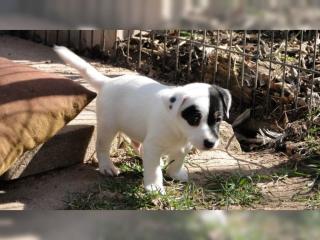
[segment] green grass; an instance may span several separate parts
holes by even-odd
[[[317,177],[320,175],[320,126],[317,125],[311,122],[309,122],[308,133],[306,138],[304,139],[307,145],[309,153],[303,161],[303,171],[306,171],[312,175],[312,176]],[[308,119],[312,119],[312,118],[320,113],[320,109],[317,109],[312,112],[310,116],[308,116]]]
[[[308,135],[305,140],[306,140],[307,143],[309,148],[313,154],[317,154],[320,155],[320,127],[315,125],[311,125],[311,126],[308,130]]]
[[[130,159],[132,160],[123,162],[118,166],[122,172],[121,176],[113,178],[108,178],[94,187],[89,192],[83,193],[79,193],[69,196],[67,203],[69,209],[192,209],[196,207],[194,197],[198,191],[193,184],[181,184],[170,181],[166,182],[166,188],[167,194],[163,196],[157,193],[152,193],[152,194],[145,192],[142,182],[142,169],[141,162],[136,159]]]
[[[319,209],[320,207],[320,189],[319,185],[315,185],[313,188],[313,190],[307,194],[297,195],[293,197],[293,200],[296,201],[305,203],[306,208],[309,209]]]
[[[252,206],[255,204],[259,203],[262,197],[260,190],[256,185],[257,181],[253,180],[260,178],[257,176],[251,177],[239,175],[234,175],[226,177],[219,176],[215,176],[209,177],[208,182],[207,189],[211,192],[217,206],[224,206],[228,207],[234,205],[247,206]]]
[[[318,189],[314,191],[312,195],[307,198],[307,206],[311,209],[319,209],[320,207],[320,189]]]
[[[287,63],[295,62],[298,60],[294,57],[287,56],[285,57],[286,56],[281,56],[280,60],[281,58],[281,62],[282,61],[286,60]]]
[[[118,166],[123,174],[114,178],[107,178],[92,188],[88,192],[80,193],[70,194],[66,200],[67,208],[76,210],[85,209],[95,210],[102,209],[147,209],[158,210],[162,209],[173,210],[204,209],[222,208],[234,205],[249,206],[260,201],[261,195],[254,181],[250,177],[234,176],[227,177],[217,176],[207,177],[206,181],[203,186],[198,186],[192,182],[182,184],[178,182],[166,179],[165,184],[166,194],[162,195],[155,193],[146,193],[143,187],[142,180],[143,179],[141,160],[135,158],[121,162]]]
[[[189,38],[191,37],[191,31],[187,31],[184,30],[180,31],[180,37],[184,37]]]
[[[297,171],[307,174],[309,178],[313,178],[314,183],[311,194],[302,197],[301,201],[306,201],[308,208],[314,209],[320,207],[320,187],[319,183],[320,169],[320,127],[312,122],[309,122],[308,133],[306,138],[304,139],[307,145],[309,152],[308,157],[307,155],[300,164]],[[313,110],[312,115],[307,116],[307,120],[312,119],[320,113],[320,108]]]

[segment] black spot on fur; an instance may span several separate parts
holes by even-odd
[[[181,112],[181,116],[187,121],[189,125],[194,126],[198,126],[200,123],[202,116],[201,112],[199,110],[195,105],[192,105],[188,107]]]
[[[176,97],[171,97],[170,100],[171,103],[174,103],[176,101]]]

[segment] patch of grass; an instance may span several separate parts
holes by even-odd
[[[180,31],[180,37],[184,37],[189,38],[191,37],[191,31],[187,31],[184,30]]]
[[[307,207],[312,209],[316,209],[320,208],[320,187],[319,183],[320,169],[320,126],[310,121],[308,124],[309,125],[308,129],[308,133],[304,140],[307,146],[308,154],[304,158],[304,159],[300,161],[295,172],[303,174],[305,178],[306,177],[313,179],[313,186],[311,186],[311,191],[309,194],[302,196],[298,196],[298,200],[305,202]],[[306,121],[312,119],[320,113],[320,108],[313,110],[309,116],[308,114]]]
[[[319,209],[320,207],[320,189],[317,189],[317,190],[313,192],[313,193],[307,200],[307,206],[311,209]]]
[[[320,137],[319,139],[320,133],[320,127],[315,125],[312,125],[308,130],[308,135],[305,139],[312,153],[320,155]]]
[[[317,178],[320,174],[320,126],[311,122],[309,124],[307,137],[304,139],[307,145],[308,149],[308,154],[303,161],[301,165],[302,165],[302,171],[307,172],[312,176]],[[310,116],[308,116],[308,119],[312,119],[313,117],[318,115],[320,113],[320,109],[317,109],[312,112]]]
[[[249,206],[258,202],[261,196],[260,192],[255,183],[250,177],[237,176],[223,177],[221,176],[209,177],[203,187],[199,186],[192,182],[186,183],[181,183],[166,179],[165,181],[166,195],[161,195],[157,193],[148,193],[144,190],[142,182],[143,176],[143,172],[141,160],[137,158],[133,158],[119,163],[118,166],[122,172],[120,176],[113,178],[107,178],[95,186],[85,193],[80,193],[70,194],[66,201],[67,209],[80,210],[80,209],[97,210],[108,209],[112,210],[121,209],[147,209],[158,210],[162,209],[171,210],[206,209],[212,209],[218,207],[228,207],[232,205]]]
[[[293,197],[293,200],[296,201],[304,203],[307,209],[319,209],[320,207],[320,189],[318,185],[315,185],[312,191],[302,195],[297,195]]]
[[[161,195],[157,193],[149,193],[145,192],[142,182],[143,177],[141,161],[138,159],[130,159],[132,160],[121,162],[118,166],[122,172],[120,176],[113,178],[108,178],[95,186],[90,191],[83,193],[70,194],[66,202],[68,209],[88,209],[92,210],[97,209],[152,209],[156,210],[161,209],[168,209],[181,210],[201,208],[208,208],[207,204],[204,200],[203,190],[192,183],[183,184],[172,181],[165,181],[167,195]]]
[[[281,62],[282,61],[286,60],[286,62],[291,63],[291,62],[295,62],[298,60],[294,57],[287,56],[285,57],[286,56],[281,56],[280,60],[281,58]]]
[[[316,144],[317,147],[317,150],[319,150],[320,143],[319,139],[320,135],[320,126],[312,122],[310,124],[309,122],[308,134],[306,139],[312,146],[313,148]],[[307,118],[312,119],[319,114],[320,114],[320,108],[312,111],[310,115],[307,116],[309,117]]]
[[[250,206],[259,203],[262,197],[260,190],[257,186],[257,182],[258,176],[253,177],[237,175],[234,175],[226,177],[218,176],[213,176],[208,178],[208,183],[207,181],[206,189],[213,194],[215,204],[219,206],[226,206],[227,208],[231,205]]]

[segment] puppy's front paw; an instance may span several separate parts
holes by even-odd
[[[150,184],[145,186],[145,190],[149,192],[158,192],[162,195],[165,195],[165,190],[163,186],[162,185],[154,184]]]
[[[120,170],[116,167],[113,165],[111,166],[99,166],[99,170],[101,174],[110,176],[114,177],[112,176],[118,176],[120,174]]]
[[[189,177],[188,176],[188,172],[186,168],[182,167],[179,171],[174,173],[170,173],[170,172],[169,170],[168,174],[172,179],[177,180],[181,182],[188,182]]]

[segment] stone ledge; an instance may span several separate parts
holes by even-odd
[[[90,159],[94,154],[94,138],[93,136],[95,128],[93,125],[67,125],[59,132],[47,142],[30,151],[26,152],[1,178],[3,180],[8,181],[48,171],[59,168],[70,166],[78,163],[82,163]]]

